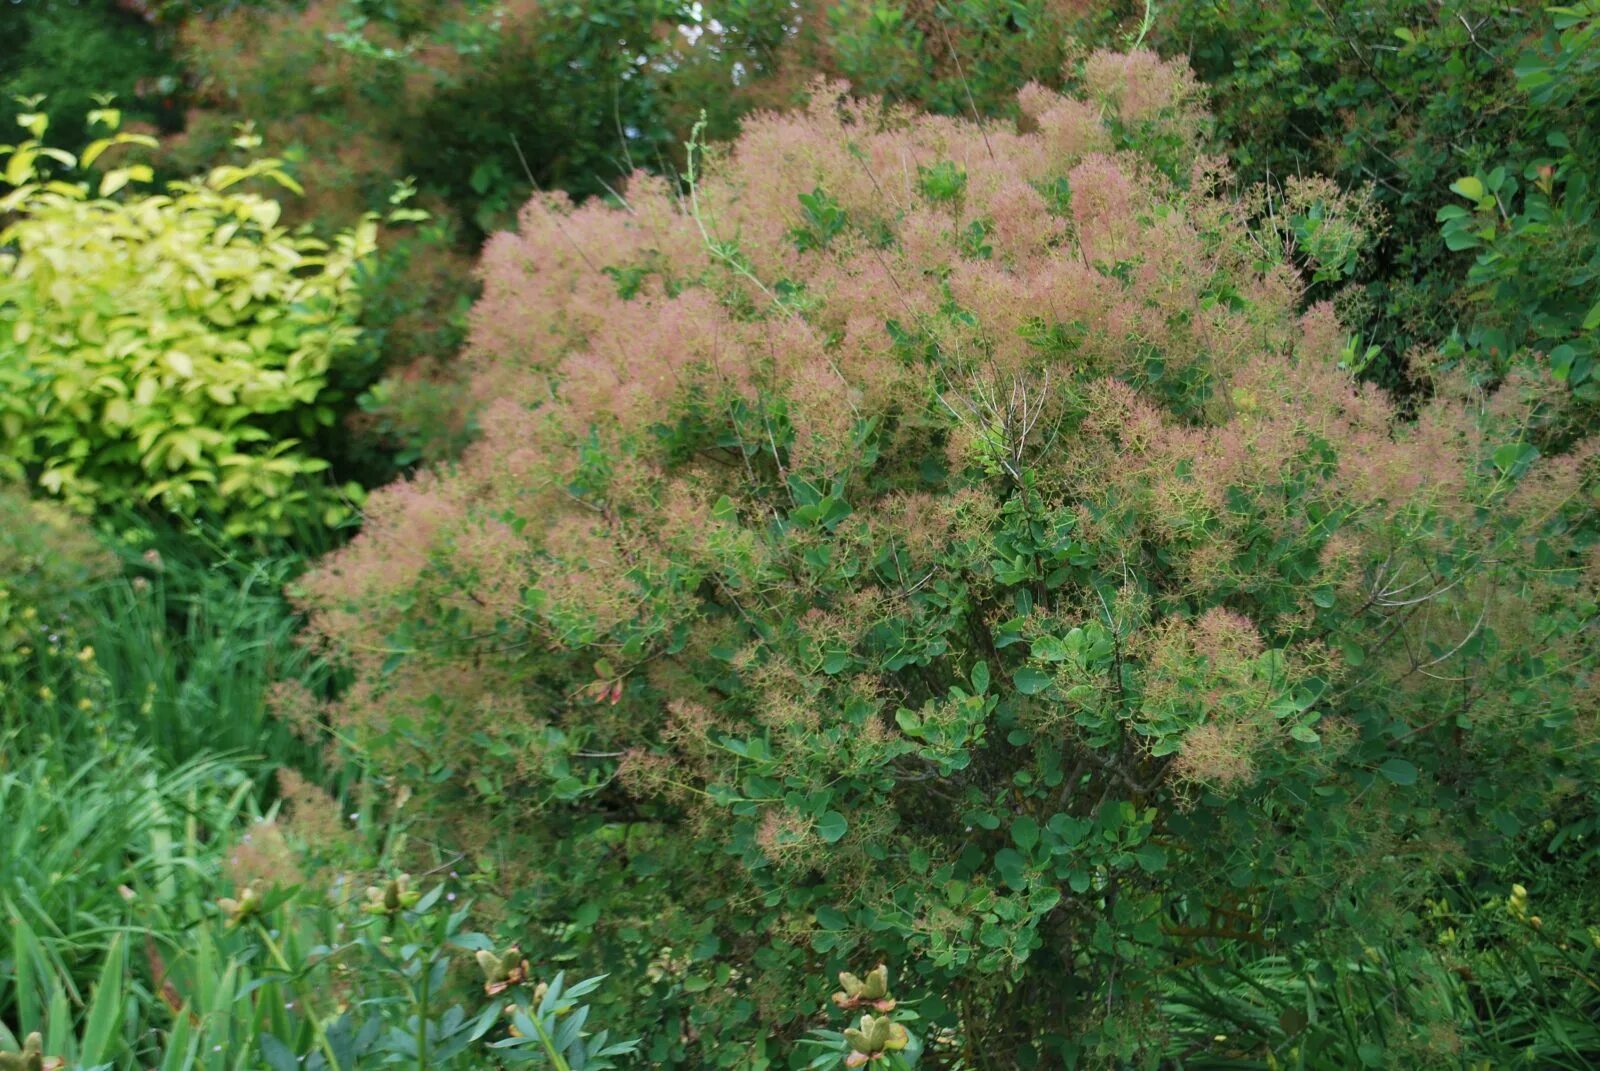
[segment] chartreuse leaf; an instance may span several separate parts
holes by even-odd
[[[319,473],[328,466],[296,437],[333,421],[333,368],[358,343],[357,320],[363,284],[357,268],[376,247],[370,218],[327,241],[279,226],[279,203],[236,185],[254,177],[290,182],[276,160],[224,167],[199,180],[148,193],[135,185],[156,178],[150,164],[127,162],[102,173],[78,172],[73,156],[32,141],[1,157],[11,186],[3,207],[8,223],[0,246],[0,330],[11,342],[0,360],[9,377],[0,386],[0,454],[36,471],[38,486],[84,510],[148,501],[182,517],[213,517],[230,534],[287,535],[296,519],[311,521],[331,509],[335,522],[350,512]],[[145,136],[114,133],[91,144],[84,158],[102,164],[113,145],[149,143]],[[27,184],[42,160],[61,166],[46,183]],[[115,108],[96,111],[99,124],[115,127]],[[251,459],[246,471],[232,459]]]

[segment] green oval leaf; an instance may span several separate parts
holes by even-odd
[[[976,695],[984,695],[987,691],[991,681],[989,669],[986,662],[980,661],[973,668],[971,672],[971,682]]]
[[[1026,695],[1035,695],[1045,690],[1051,684],[1051,677],[1042,671],[1029,667],[1023,667],[1015,672],[1013,676],[1014,683],[1018,690]]]
[[[1398,757],[1392,757],[1384,762],[1379,768],[1379,772],[1396,785],[1407,786],[1414,784],[1418,778],[1418,771],[1415,765],[1409,761]]]
[[[848,828],[848,823],[843,815],[835,811],[827,811],[818,820],[816,827],[817,833],[828,843],[835,843],[843,837]]]

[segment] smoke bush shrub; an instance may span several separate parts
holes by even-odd
[[[1220,945],[1273,950],[1307,935],[1358,949],[1362,927],[1395,925],[1437,871],[1492,858],[1553,803],[1594,786],[1595,446],[1542,458],[1526,437],[1545,397],[1519,378],[1490,395],[1441,381],[1410,415],[1346,368],[1347,336],[1326,304],[1299,311],[1302,281],[1200,158],[1187,70],[1138,54],[1092,56],[1097,102],[1025,88],[1020,129],[883,110],[819,87],[805,113],[759,116],[727,151],[698,158],[690,194],[640,175],[617,206],[538,197],[487,247],[469,351],[483,434],[460,461],[372,495],[364,532],[303,582],[314,640],[350,667],[354,684],[332,707],[279,695],[308,726],[323,718],[415,793],[439,837],[471,854],[513,911],[538,919],[586,965],[621,975],[650,1059],[667,1066],[723,1066],[751,1056],[715,1042],[752,1018],[766,1024],[772,1060],[802,1028],[804,980],[879,954],[920,976],[924,1014],[972,1067],[1155,1060],[1165,1027],[1150,983],[1171,966]],[[1162,175],[1185,145],[1191,167],[1182,187]],[[1152,153],[1118,150],[1119,132],[1138,127]]]

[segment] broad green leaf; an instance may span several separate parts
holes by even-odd
[[[110,197],[125,187],[128,183],[131,177],[127,168],[110,170],[104,174],[99,185],[98,192],[100,197]]]
[[[1155,873],[1165,869],[1168,861],[1168,856],[1165,849],[1158,845],[1149,843],[1145,843],[1135,850],[1134,857],[1141,869],[1149,873]]]
[[[1053,636],[1039,636],[1031,642],[1030,653],[1032,657],[1038,660],[1048,662],[1058,662],[1067,660],[1070,656],[1069,647],[1060,639]]]
[[[996,852],[994,859],[995,868],[1005,883],[1011,888],[1020,890],[1026,887],[1026,861],[1022,855],[1013,848],[1004,848]]]
[[[1510,474],[1515,468],[1529,464],[1539,456],[1538,450],[1530,444],[1521,442],[1503,444],[1494,451],[1493,462],[1502,474]]]
[[[1035,695],[1043,691],[1050,686],[1052,679],[1049,675],[1037,669],[1030,667],[1022,667],[1013,673],[1013,681],[1018,690],[1025,695]]]
[[[838,812],[830,810],[824,813],[817,821],[816,829],[819,836],[828,843],[834,843],[840,840],[845,834],[848,828],[848,823],[844,816]]]
[[[1414,784],[1418,778],[1418,771],[1415,765],[1409,761],[1398,757],[1390,757],[1379,767],[1379,771],[1390,781],[1398,785],[1407,786]]]
[[[971,672],[971,683],[976,695],[984,695],[987,691],[991,682],[989,669],[987,663],[979,660],[974,666]]]

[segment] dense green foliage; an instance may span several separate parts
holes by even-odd
[[[150,165],[134,164],[70,179],[51,173],[89,167],[124,145],[154,143],[144,136],[112,133],[88,145],[80,159],[41,144],[43,116],[32,116],[34,138],[0,150],[8,190],[0,210],[15,217],[0,239],[0,363],[0,442],[6,450],[0,473],[13,480],[29,475],[45,490],[84,510],[126,502],[153,502],[178,515],[217,517],[231,535],[289,532],[297,514],[328,508],[332,524],[340,513],[314,475],[329,467],[301,444],[337,417],[329,372],[352,345],[357,307],[356,265],[374,247],[374,220],[327,243],[282,229],[278,201],[232,189],[250,178],[293,183],[271,159],[213,169],[202,181],[167,184],[165,190],[115,196],[130,184],[151,181]],[[103,108],[94,118],[115,131],[116,112]]]
[[[1091,5],[1057,0],[972,0],[957,5],[923,1],[896,5],[844,0],[813,5],[789,25],[769,85],[752,86],[754,96],[765,103],[793,105],[798,100],[794,76],[804,79],[819,74],[846,80],[859,95],[912,104],[946,115],[1014,113],[1016,91],[1031,81],[1058,87],[1071,73],[1070,62],[1083,58],[1082,40],[1109,31],[1113,10],[1093,13]]]
[[[1557,13],[1543,42],[1519,56],[1515,69],[1517,89],[1537,120],[1526,125],[1545,140],[1543,149],[1498,156],[1451,186],[1464,201],[1438,210],[1444,240],[1449,249],[1475,251],[1467,276],[1470,320],[1456,341],[1489,375],[1498,377],[1531,358],[1569,387],[1578,407],[1561,433],[1581,432],[1600,412],[1600,341],[1600,224],[1597,220],[1600,139],[1600,4],[1589,3]]]
[[[1492,383],[1529,356],[1568,383],[1581,401],[1592,407],[1595,387],[1585,385],[1591,354],[1583,321],[1600,296],[1594,265],[1600,247],[1593,223],[1594,139],[1600,99],[1595,22],[1600,9],[1590,1],[1555,9],[1474,2],[1439,5],[1410,0],[1333,0],[1309,10],[1298,4],[1184,0],[1164,11],[1155,33],[1162,46],[1189,55],[1198,75],[1212,85],[1220,135],[1245,178],[1317,172],[1352,186],[1371,185],[1392,223],[1360,293],[1347,296],[1357,326],[1385,351],[1389,381],[1404,379],[1406,351],[1452,340],[1445,354]],[[1469,176],[1465,202],[1444,189],[1459,176]],[[1475,223],[1462,223],[1462,211],[1480,210]]]
[[[124,104],[132,122],[169,132],[181,126],[180,93],[183,71],[171,55],[161,32],[131,9],[136,5],[74,0],[10,0],[0,14],[0,115],[9,116],[19,97],[34,104],[46,102],[56,120],[58,136],[67,144],[81,144],[92,136],[87,115],[97,107],[96,95],[115,94]]]
[[[298,830],[306,826],[318,834],[317,860],[335,865],[366,859],[355,832],[316,827],[338,819],[313,809],[336,806],[294,780],[288,809],[256,813],[252,781],[236,763],[209,758],[167,767],[147,753],[108,743],[89,750],[60,746],[31,750],[17,767],[0,771],[0,841],[7,863],[1,895],[9,919],[0,948],[0,1054],[20,1051],[19,1039],[38,1034],[38,1051],[75,1068],[274,1068],[478,1067],[492,1045],[506,1066],[531,1062],[547,1037],[574,1068],[603,1069],[632,1046],[569,1033],[579,1001],[598,981],[564,987],[560,975],[535,991],[531,978],[494,1000],[471,996],[470,954],[493,947],[487,936],[463,930],[468,908],[444,880],[415,891],[401,874],[357,894],[352,871],[318,882],[305,877]]]

